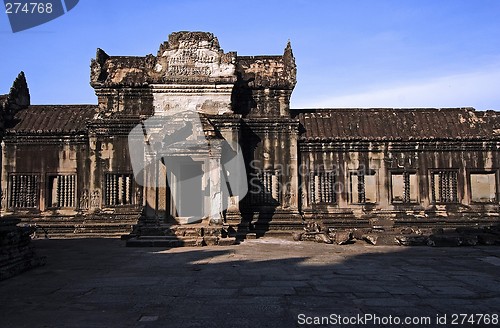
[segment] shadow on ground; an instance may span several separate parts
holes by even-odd
[[[353,316],[369,314],[377,316],[407,316],[430,317],[434,327],[436,315],[447,315],[449,327],[452,313],[500,313],[500,247],[414,248],[355,245],[336,246],[304,242],[300,243],[263,238],[232,247],[163,249],[159,248],[125,248],[122,241],[109,239],[63,240],[40,240],[34,242],[39,254],[47,257],[47,265],[0,283],[1,327],[298,327],[300,318],[336,315]],[[375,324],[364,327],[392,327],[389,325]]]

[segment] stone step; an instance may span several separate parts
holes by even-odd
[[[264,237],[273,237],[287,239],[292,239],[292,233],[294,232],[303,231],[300,229],[295,229],[293,230],[253,230],[251,231],[252,235],[252,237],[254,236],[257,238]],[[248,239],[252,239],[254,238],[250,238]]]
[[[137,237],[137,239],[144,240],[172,240],[187,239],[175,236],[162,236],[164,235],[158,236],[151,236],[147,235],[149,236],[143,236]]]
[[[38,217],[20,217],[21,221],[20,225],[27,225],[36,228],[35,234],[37,239],[42,239],[46,237],[54,239],[92,238],[118,238],[125,234],[130,233],[138,218],[137,214],[131,213],[121,213],[116,215],[102,214],[95,214],[84,216],[68,216]]]
[[[203,239],[172,239],[160,238],[156,239],[152,238],[147,238],[137,237],[127,240],[126,245],[128,247],[169,247],[167,248],[176,247],[189,247],[202,246]]]
[[[54,239],[75,238],[118,238],[125,234],[130,233],[132,229],[132,225],[122,224],[113,224],[109,225],[103,224],[94,224],[88,225],[84,224],[80,225],[64,224],[41,225],[40,223],[35,231],[35,235],[37,239],[42,239],[46,237]]]
[[[28,270],[45,264],[45,257],[32,256],[27,258],[20,258],[6,265],[2,265],[0,268],[0,281],[4,280]]]
[[[194,237],[188,236],[138,236],[126,239],[126,246],[129,247],[188,247],[211,246],[227,246],[236,244],[236,238],[232,237],[221,238],[214,236]]]
[[[247,240],[251,240],[266,237],[272,237],[281,239],[286,240],[293,240],[293,233],[295,232],[304,231],[302,230],[285,230],[287,231],[281,230],[252,230],[247,232],[237,232],[234,236],[236,240],[240,241]]]
[[[90,239],[95,238],[115,238],[119,239],[125,233],[121,232],[109,233],[98,233],[100,234],[92,233],[71,233],[67,232],[69,233],[52,233],[48,234],[48,238],[45,237],[45,234],[41,233],[36,234],[34,239],[82,239],[86,238]]]

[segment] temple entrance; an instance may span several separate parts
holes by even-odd
[[[172,218],[180,223],[191,223],[199,221],[203,218],[206,206],[206,187],[204,171],[204,161],[195,161],[189,157],[175,157],[173,158],[164,158],[161,162],[160,174],[166,181],[165,192],[160,192],[160,198],[159,203],[164,205],[166,218]]]
[[[176,185],[175,202],[177,210],[177,216],[182,217],[191,217],[202,218],[204,211],[204,198],[202,178],[204,173],[202,167],[202,163],[193,161],[189,163],[187,162],[180,165],[176,180]]]

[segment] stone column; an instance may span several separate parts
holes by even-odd
[[[227,200],[227,208],[226,212],[225,223],[235,227],[241,224],[241,215],[239,203],[240,201],[240,185],[234,185],[235,179],[233,179],[233,185],[231,185],[231,190],[228,190]],[[241,153],[241,149],[239,145],[240,134],[240,125],[239,121],[237,122],[226,122],[220,129],[221,134],[233,152]],[[227,172],[227,168],[222,167],[222,172],[224,180],[227,184],[228,177],[227,174],[239,174],[242,172]]]
[[[292,126],[292,130],[290,133],[290,163],[289,161],[290,185],[287,197],[290,210],[294,212],[298,212],[298,208],[299,186],[299,174],[298,147],[298,126]]]
[[[167,198],[167,170],[166,166],[161,163],[162,162],[157,162],[158,169],[157,170],[158,177],[157,178],[158,185],[157,186],[157,213],[158,217],[163,219],[167,218],[170,212],[169,211],[170,209],[166,206],[168,205]]]
[[[1,195],[0,212],[2,216],[7,210],[7,204],[8,182],[8,175],[6,167],[6,153],[5,144],[2,140],[0,147],[1,155],[0,169],[1,167],[1,187],[0,192],[1,190]]]
[[[208,165],[209,182],[210,212],[209,221],[211,225],[221,225],[223,221],[221,214],[223,209],[222,208],[221,176],[221,147],[220,142],[211,142],[210,147]]]
[[[91,132],[89,138],[89,158],[90,162],[89,173],[89,212],[94,213],[98,212],[102,206],[101,201],[102,197],[101,190],[105,190],[104,186],[105,180],[103,173],[104,170],[101,161],[102,158],[101,153],[101,143],[99,140],[97,135],[93,132]]]
[[[145,206],[146,206],[145,213],[147,219],[156,219],[157,203],[158,194],[157,181],[158,162],[155,158],[154,154],[145,154],[145,159],[147,164],[144,169],[144,192],[143,194]]]

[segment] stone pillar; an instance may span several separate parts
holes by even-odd
[[[391,181],[390,183],[391,176],[388,168],[384,159],[384,152],[370,152],[369,155],[372,160],[370,164],[377,171],[378,175],[377,187],[379,193],[377,202],[379,207],[385,209],[389,208],[391,205],[391,194],[390,190],[391,186]]]
[[[162,162],[157,162],[158,166],[157,172],[158,176],[157,178],[158,183],[157,188],[157,213],[158,217],[164,219],[168,217],[170,208],[167,207],[168,204],[167,199],[167,170],[166,166],[161,163]]]
[[[101,148],[101,144],[98,140],[97,136],[92,132],[89,137],[89,158],[90,162],[89,173],[89,212],[94,213],[99,211],[101,207],[101,186],[104,186],[105,182],[101,172],[103,166],[100,164],[101,158],[100,154]]]
[[[155,220],[156,218],[158,202],[157,203],[158,197],[158,185],[157,180],[158,162],[155,158],[154,154],[145,154],[145,161],[149,164],[144,167],[144,192],[143,194],[145,206],[145,214],[147,219],[151,219]]]
[[[209,154],[208,166],[209,172],[209,184],[210,212],[209,221],[211,225],[220,225],[224,222],[221,215],[222,213],[222,203],[221,180],[221,147],[220,142],[211,142]]]
[[[0,169],[1,167],[1,190],[0,188],[1,196],[0,211],[1,215],[4,215],[7,210],[8,176],[6,166],[7,162],[6,161],[6,153],[5,144],[2,140],[0,147],[1,155]]]
[[[240,185],[232,185],[231,190],[228,190],[227,199],[224,201],[227,201],[227,208],[225,218],[225,223],[230,225],[236,227],[241,224],[240,199]],[[221,134],[227,142],[232,151],[237,153],[241,153],[241,149],[239,145],[240,135],[240,127],[239,116],[237,122],[225,122],[223,126],[220,127]],[[237,174],[240,172],[227,172],[226,168],[222,167],[222,173],[224,176],[224,181],[227,182],[228,178],[227,174]]]
[[[289,161],[290,186],[288,192],[286,196],[288,204],[287,204],[292,212],[298,212],[298,208],[299,200],[298,202],[299,192],[299,174],[298,147],[298,126],[292,126],[292,130],[290,133],[290,163]]]

